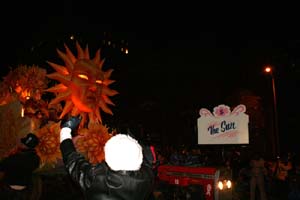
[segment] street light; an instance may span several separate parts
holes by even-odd
[[[274,118],[273,119],[274,130],[275,144],[275,151],[276,157],[280,151],[279,140],[278,122],[277,104],[276,89],[275,84],[274,69],[274,68],[270,66],[266,66],[264,69],[265,73],[270,74],[272,79],[272,83],[273,99]]]

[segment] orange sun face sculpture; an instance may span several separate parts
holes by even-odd
[[[89,119],[89,124],[94,123],[102,123],[100,112],[100,110],[111,115],[113,114],[108,105],[114,105],[114,103],[108,98],[115,95],[119,92],[108,87],[111,84],[116,81],[109,79],[113,70],[103,71],[102,68],[105,60],[100,58],[100,48],[96,53],[95,58],[91,59],[90,58],[88,46],[83,50],[78,42],[76,42],[77,54],[77,58],[65,44],[66,54],[57,49],[59,57],[65,62],[65,66],[60,65],[50,62],[47,63],[57,71],[47,75],[47,77],[58,81],[61,83],[45,90],[57,94],[56,96],[49,104],[56,104],[65,101],[65,105],[60,116],[62,118],[69,113],[73,116],[82,115],[82,125]]]

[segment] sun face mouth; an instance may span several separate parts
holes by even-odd
[[[95,95],[90,95],[86,96],[86,102],[89,103],[94,103],[95,104],[97,99]]]

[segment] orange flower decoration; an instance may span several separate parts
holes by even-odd
[[[109,133],[108,129],[109,128],[101,124],[93,124],[93,126],[88,128],[90,129],[84,128],[79,130],[79,135],[74,138],[74,142],[77,149],[80,152],[91,162],[89,163],[95,164],[99,163],[104,160],[104,146],[107,140],[109,140],[112,136],[113,132]]]
[[[60,124],[58,123],[50,123],[38,130],[37,135],[40,141],[37,147],[36,146],[37,154],[40,156],[41,160],[41,166],[48,164],[53,166],[57,163],[58,159],[61,159],[61,152],[59,148],[60,144],[59,137],[60,139],[60,133],[59,135],[60,128]]]

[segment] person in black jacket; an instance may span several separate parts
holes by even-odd
[[[61,124],[60,139],[60,148],[62,153],[63,161],[68,172],[73,180],[79,184],[83,191],[86,199],[93,200],[117,200],[121,199],[126,200],[143,200],[149,198],[153,188],[154,181],[154,177],[152,169],[152,160],[146,159],[150,156],[144,156],[142,152],[150,152],[148,151],[142,151],[148,147],[142,147],[137,140],[126,134],[118,134],[110,138],[106,143],[104,147],[105,157],[105,161],[95,165],[93,165],[86,160],[84,156],[77,152],[72,140],[71,132],[76,130],[80,122],[80,117],[72,117],[65,122]]]
[[[34,196],[38,196],[33,190],[33,172],[38,168],[40,163],[40,159],[35,150],[35,147],[38,145],[39,141],[38,137],[32,133],[28,133],[26,137],[20,139],[20,143],[21,142],[18,146],[18,151],[3,159],[0,163],[0,171],[4,174],[1,182],[0,193],[0,200],[13,200],[17,199],[19,200],[38,199],[38,197],[32,197]]]

